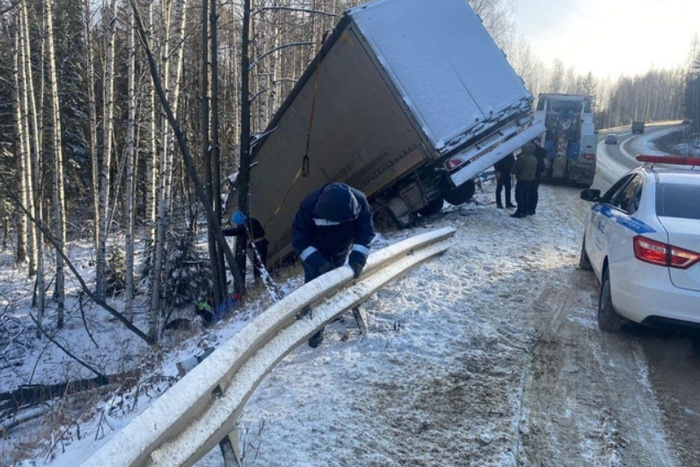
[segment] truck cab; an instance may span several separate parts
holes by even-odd
[[[587,95],[565,94],[539,94],[535,114],[535,119],[545,123],[546,131],[540,138],[539,144],[547,150],[545,166],[544,180],[559,180],[568,181],[576,185],[585,186],[591,186],[595,174],[597,153],[597,135],[594,127],[593,96]]]

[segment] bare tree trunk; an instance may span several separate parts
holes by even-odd
[[[39,169],[33,168],[32,157],[33,151],[31,143],[30,128],[30,115],[29,92],[28,87],[31,82],[30,77],[26,74],[31,72],[31,67],[29,66],[31,58],[28,54],[28,48],[24,45],[28,43],[28,37],[25,29],[21,6],[17,12],[16,23],[17,21],[17,33],[19,38],[18,47],[18,53],[19,61],[18,71],[20,78],[21,88],[20,101],[24,139],[21,143],[25,149],[25,174],[27,189],[26,206],[31,213],[34,209],[34,171]],[[33,225],[28,225],[29,257],[29,266],[28,273],[29,277],[35,276],[37,271],[37,254],[38,249],[37,244],[40,240],[36,230]]]
[[[209,203],[216,214],[214,198],[215,194],[213,180],[214,176],[212,162],[213,151],[211,146],[209,121],[211,116],[209,104],[209,49],[208,24],[209,0],[202,0],[202,151],[205,163],[205,185]],[[212,230],[208,228],[208,251],[209,251],[213,285],[213,296],[215,307],[218,307],[223,298],[222,276],[220,275],[218,266],[216,262],[218,257],[218,247],[215,234]],[[212,50],[212,61],[215,54]]]
[[[247,215],[249,210],[248,198],[250,175],[250,108],[249,85],[250,68],[249,51],[250,18],[251,0],[244,0],[243,9],[242,53],[241,62],[241,123],[240,146],[240,160],[238,181],[239,181],[238,205],[240,210]],[[235,286],[238,293],[245,294],[245,272],[246,256],[245,245],[237,241],[236,246],[236,263],[242,279]]]
[[[111,0],[107,21],[108,27],[107,36],[106,63],[104,84],[103,121],[103,155],[100,175],[99,206],[101,221],[96,259],[96,295],[101,299],[105,299],[106,279],[106,245],[110,222],[109,216],[110,182],[110,175],[112,144],[114,104],[113,100],[114,90],[114,42],[116,19],[116,0]]]
[[[93,236],[95,252],[99,249],[99,242],[101,226],[101,214],[99,200],[99,160],[97,150],[97,113],[96,106],[94,65],[92,45],[92,37],[90,29],[91,12],[90,7],[90,0],[84,0],[85,14],[85,21],[84,38],[86,49],[86,78],[88,95],[89,137],[88,142],[92,165],[92,189],[93,197],[94,229]]]
[[[221,226],[221,215],[222,211],[221,196],[221,174],[220,151],[219,122],[219,91],[218,84],[219,80],[218,69],[218,24],[217,0],[211,0],[211,51],[212,93],[212,144],[213,172],[214,210],[217,224]],[[217,274],[220,279],[222,292],[226,292],[226,277],[224,263],[223,253],[217,244],[216,252],[216,256],[212,263],[212,267],[217,268]]]
[[[147,224],[150,230],[150,235],[151,245],[154,246],[155,242],[157,203],[157,194],[156,190],[158,178],[158,164],[155,162],[158,156],[157,133],[157,107],[158,109],[156,90],[149,79],[150,87],[150,106],[151,104],[149,119],[150,137],[149,156],[146,162],[147,178],[146,210]],[[149,5],[149,34],[153,37],[154,23],[153,11],[155,1]]]
[[[62,138],[61,131],[60,109],[54,47],[52,9],[51,0],[45,0],[45,13],[48,47],[49,74],[52,108],[52,121],[53,125],[52,138],[54,157],[54,209],[56,238],[57,242],[56,249],[56,289],[58,302],[57,307],[57,328],[63,327],[65,300],[64,283],[65,279],[63,258],[59,253],[63,251],[66,237],[65,228],[65,201],[63,174]]]
[[[26,157],[24,144],[25,138],[21,99],[23,82],[21,80],[22,77],[19,71],[21,67],[20,40],[20,33],[16,27],[14,41],[10,53],[14,67],[13,68],[14,87],[13,94],[13,108],[15,119],[16,138],[15,147],[15,154],[17,162],[17,185],[18,195],[23,205],[28,207],[28,191],[26,175]],[[20,212],[17,233],[16,263],[24,263],[27,259],[27,252],[26,248],[27,240],[28,222],[26,216]]]
[[[31,64],[31,50],[29,36],[27,1],[23,0],[21,4],[21,14],[22,18],[21,25],[24,49],[26,60],[24,64],[28,96],[29,111],[31,115],[30,122],[32,141],[31,161],[33,180],[32,194],[34,210],[32,214],[35,218],[34,227],[35,235],[37,239],[36,246],[37,269],[36,274],[36,295],[34,305],[38,308],[37,319],[41,325],[45,309],[44,250],[42,233],[40,227],[43,217],[43,206],[41,192],[43,178],[41,168],[43,163],[42,150],[42,141],[39,123],[40,119],[33,79],[33,72]],[[43,87],[43,78],[41,80],[41,90]],[[39,76],[43,77],[43,67],[42,72]],[[40,97],[39,103],[43,102]]]
[[[152,338],[157,339],[158,333],[158,312],[161,307],[162,271],[164,263],[165,245],[165,230],[170,204],[170,191],[169,182],[171,178],[171,160],[169,156],[169,146],[170,134],[167,119],[161,114],[161,137],[160,168],[158,176],[157,211],[155,226],[155,239],[153,247],[153,262],[151,282],[151,297],[149,334]],[[170,61],[169,57],[170,45],[170,34],[173,6],[171,2],[163,4],[164,27],[165,33],[162,57],[163,57],[163,82],[167,100],[172,101],[169,94],[170,86]]]
[[[180,23],[176,35],[171,40],[176,44],[172,54],[175,65],[175,71],[169,82],[172,88],[172,93],[169,99],[175,118],[179,118],[179,107],[180,93],[184,63],[184,52],[185,30],[188,8],[187,6],[188,0],[182,0],[180,14]],[[166,188],[167,190],[167,197],[172,200],[173,196],[173,175],[175,148],[176,144],[175,140],[175,136],[168,126],[167,121],[164,117],[165,127],[170,140],[168,146],[168,165],[170,168],[167,172]],[[168,216],[172,217],[173,206],[171,202]]]
[[[126,201],[127,229],[125,237],[125,257],[125,292],[126,296],[125,315],[129,321],[133,323],[133,294],[135,221],[136,215],[134,207],[134,170],[136,155],[135,147],[136,101],[135,36],[135,22],[133,12],[129,15],[128,50],[129,55],[128,64],[128,126],[126,168]]]

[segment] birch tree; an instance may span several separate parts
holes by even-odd
[[[14,79],[13,102],[12,102],[15,120],[14,121],[16,133],[15,142],[15,157],[17,169],[16,178],[18,196],[24,206],[28,205],[29,192],[27,184],[26,171],[26,165],[27,159],[25,141],[25,122],[22,112],[22,102],[23,74],[19,73],[22,66],[20,35],[18,28],[15,28],[14,38],[10,52],[11,57],[14,68],[13,73]],[[19,218],[17,234],[16,263],[24,263],[27,259],[27,249],[26,249],[28,226],[28,220],[25,214],[19,214]],[[20,21],[16,21],[17,26]]]
[[[133,321],[133,301],[134,253],[134,244],[136,213],[134,203],[134,168],[136,164],[136,144],[135,139],[136,131],[136,73],[135,50],[135,23],[133,11],[129,15],[128,42],[128,126],[126,168],[126,203],[127,229],[125,237],[126,264],[125,271],[125,292],[126,296],[125,315],[129,321]]]
[[[57,324],[59,328],[63,327],[65,300],[65,278],[62,254],[64,248],[66,235],[65,226],[65,193],[63,175],[63,164],[62,143],[60,111],[54,42],[52,0],[45,0],[45,11],[47,46],[48,55],[50,91],[51,104],[53,157],[54,161],[53,187],[54,219],[56,243],[56,293],[58,302],[57,307]]]
[[[91,157],[93,206],[94,226],[93,238],[95,251],[99,250],[101,222],[99,195],[99,159],[97,149],[97,109],[95,91],[95,83],[92,34],[91,33],[91,23],[92,19],[91,4],[91,0],[84,0],[84,29],[85,59],[86,65],[85,70],[88,99],[88,117],[89,121],[88,138],[88,149]]]
[[[42,103],[42,98],[37,99],[34,83],[31,57],[32,53],[29,31],[28,11],[27,0],[20,0],[20,28],[25,60],[23,64],[23,68],[26,84],[25,89],[29,129],[31,137],[30,152],[30,167],[32,167],[32,202],[33,211],[29,209],[35,219],[34,228],[36,240],[35,244],[36,266],[36,294],[32,304],[37,307],[37,319],[41,324],[45,311],[45,283],[43,235],[40,228],[43,218],[43,198],[41,194],[41,188],[43,184],[43,177],[41,168],[43,164],[41,129],[39,122],[41,121],[41,114],[37,103]],[[43,89],[43,72],[39,80],[41,84],[39,89]]]
[[[107,25],[106,52],[106,60],[104,78],[103,119],[103,144],[101,170],[99,177],[99,208],[96,212],[99,216],[95,221],[95,225],[99,225],[99,239],[96,257],[96,295],[102,299],[105,299],[106,273],[106,249],[107,239],[110,223],[109,213],[110,205],[110,176],[113,130],[114,98],[114,42],[116,23],[116,0],[110,0],[106,21]]]

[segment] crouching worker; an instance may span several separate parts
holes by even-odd
[[[368,258],[370,241],[375,237],[371,217],[371,209],[363,192],[342,183],[329,183],[309,194],[301,203],[292,226],[292,243],[294,249],[301,259],[305,274],[306,283],[348,262],[353,271],[355,278],[359,278]],[[323,327],[308,340],[310,347],[316,347],[323,341]]]
[[[247,244],[248,251],[252,256],[254,277],[257,284],[261,278],[261,269],[266,266],[269,241],[265,237],[265,230],[259,221],[253,217],[249,218],[237,209],[230,218],[234,228],[227,229],[223,229],[222,232],[225,236],[235,236],[239,240]],[[252,234],[252,240],[249,239],[249,234]]]

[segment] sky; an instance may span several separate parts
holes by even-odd
[[[547,65],[551,65],[555,59],[561,59],[567,67],[573,67],[579,73],[591,72],[599,78],[641,74],[651,69],[672,68],[686,63],[694,35],[700,36],[700,0],[517,0],[516,28],[527,40],[535,54]]]

